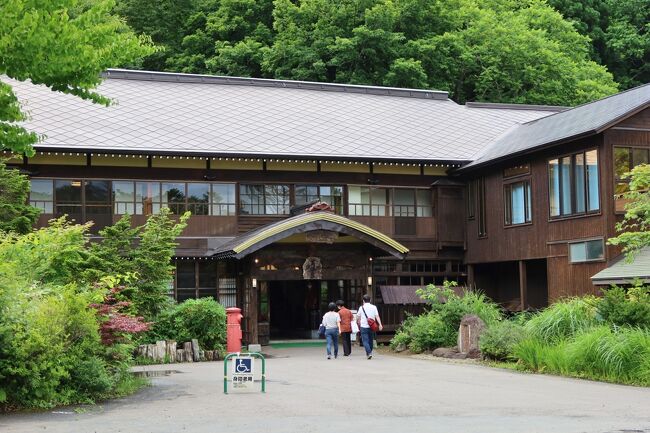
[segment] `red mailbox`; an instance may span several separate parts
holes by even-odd
[[[232,307],[226,309],[227,319],[227,349],[228,353],[233,353],[240,352],[242,347],[241,342],[242,338],[241,321],[243,317],[240,308]]]

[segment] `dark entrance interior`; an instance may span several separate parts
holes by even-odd
[[[260,321],[269,321],[270,339],[307,339],[314,338],[323,314],[327,311],[328,303],[342,298],[348,308],[356,309],[363,291],[362,280],[282,280],[264,282],[260,291],[260,311],[268,311],[268,316],[261,314]]]
[[[311,332],[314,327],[317,329],[320,317],[319,298],[320,282],[300,280],[294,281],[269,281],[270,335],[272,339],[283,338],[311,338]]]

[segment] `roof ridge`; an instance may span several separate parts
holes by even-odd
[[[465,105],[469,108],[503,109],[525,110],[538,111],[544,111],[559,112],[572,108],[567,106],[541,105],[529,104],[507,103],[478,102],[466,102]]]
[[[387,87],[379,86],[318,82],[275,79],[224,76],[201,74],[194,74],[123,69],[108,69],[101,75],[105,78],[149,81],[203,84],[244,85],[263,87],[273,87],[322,91],[332,91],[348,93],[358,93],[382,96],[405,97],[421,99],[444,100],[449,100],[447,91],[420,89]]]
[[[561,111],[536,119],[531,120],[527,122],[522,123],[522,125],[526,125],[534,123],[540,120],[545,119],[551,118],[556,115],[568,112],[590,105],[615,97],[634,91],[637,91],[646,86],[650,86],[650,83],[646,83],[623,91],[615,93],[593,101],[583,103],[565,110]]]

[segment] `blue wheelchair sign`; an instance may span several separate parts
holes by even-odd
[[[253,358],[235,358],[234,361],[235,361],[233,365],[234,369],[234,374],[253,374]]]

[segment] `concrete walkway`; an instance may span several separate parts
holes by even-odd
[[[125,432],[228,432],[366,432],[379,433],[454,432],[471,433],[510,432],[517,433],[538,432],[561,433],[650,432],[650,388],[637,388],[540,375],[524,374],[474,365],[379,354],[368,362],[356,346],[352,357],[326,360],[322,348],[270,349],[267,393],[232,393],[225,396],[222,391],[223,362],[144,367],[150,371],[174,369],[180,373],[152,378],[152,386],[131,397],[75,410],[66,408],[43,413],[0,415],[0,433],[30,432],[82,433]]]

